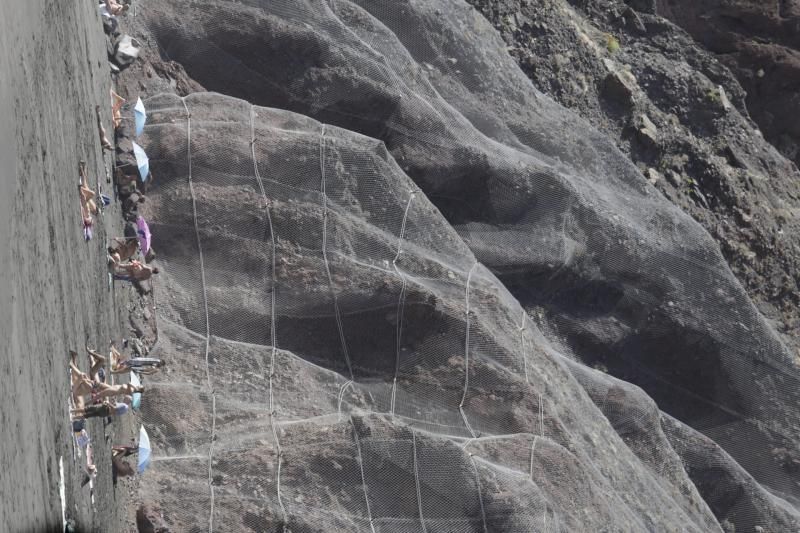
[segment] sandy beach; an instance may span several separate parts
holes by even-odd
[[[111,156],[102,154],[95,125],[94,106],[101,105],[110,132],[109,88],[110,82],[102,27],[92,2],[57,2],[9,0],[0,7],[0,134],[0,254],[0,262],[7,281],[1,285],[0,332],[2,343],[0,399],[0,531],[62,531],[64,517],[74,520],[79,531],[123,531],[124,503],[127,491],[121,482],[115,490],[111,481],[110,446],[125,427],[118,423],[104,427],[104,421],[95,418],[87,425],[94,444],[97,473],[92,504],[89,486],[81,487],[85,457],[76,457],[68,414],[69,379],[67,349],[79,350],[81,367],[89,366],[83,351],[84,344],[105,348],[111,338],[121,338],[127,291],[109,286],[105,269],[105,238],[120,233],[121,219],[115,203],[97,221],[93,240],[84,243],[77,190],[79,159],[87,162],[91,184],[110,194],[112,186],[106,182],[106,169],[112,165]],[[63,459],[65,504],[62,508],[60,463]]]

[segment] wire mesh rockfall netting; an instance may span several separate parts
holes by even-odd
[[[142,479],[143,497],[162,502],[178,529],[336,531],[715,531],[723,516],[745,527],[761,525],[790,531],[797,527],[798,368],[790,355],[741,290],[708,234],[650,187],[608,141],[536,91],[514,65],[487,23],[462,1],[200,1],[179,9],[176,2],[144,2],[145,25],[166,56],[177,60],[204,86],[273,108],[213,93],[155,96],[146,102],[150,116],[143,141],[155,176],[146,204],[160,260],[158,349],[175,371],[151,378],[143,413],[153,438],[156,472]],[[584,366],[600,363],[617,376],[642,389]]]

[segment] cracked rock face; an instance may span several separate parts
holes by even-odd
[[[798,528],[798,367],[791,351],[751,301],[709,233],[659,191],[659,184],[683,179],[675,166],[643,174],[608,136],[536,89],[486,18],[463,1],[202,1],[186,6],[176,1],[141,2],[143,14],[135,20],[146,49],[143,68],[157,74],[145,84],[153,93],[144,141],[156,177],[146,203],[163,271],[165,300],[159,307],[159,348],[178,370],[155,378],[143,410],[161,463],[143,485],[142,495],[175,512],[164,518],[179,530],[209,525],[233,530],[474,531],[661,531],[759,527],[778,531]],[[660,114],[641,108],[649,64],[625,65],[609,42],[572,27],[596,60],[587,58],[611,114],[632,114],[631,127],[642,150],[654,150],[675,133]],[[722,117],[742,107],[741,93],[711,84],[703,112]],[[547,22],[519,16],[507,22],[519,30],[548,32],[559,19],[553,10]],[[655,23],[645,15],[628,15],[633,32]],[[184,87],[194,93],[181,100],[169,87]],[[701,183],[692,194],[715,203]],[[552,9],[567,14],[573,8],[553,2]]]

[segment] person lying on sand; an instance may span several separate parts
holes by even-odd
[[[129,412],[129,406],[124,403],[118,403],[107,401],[103,401],[102,403],[89,405],[81,409],[71,409],[71,416],[75,419],[98,418],[115,417],[122,416]]]
[[[80,160],[79,167],[79,193],[81,208],[81,214],[85,240],[89,241],[92,237],[92,231],[94,220],[93,215],[97,215],[99,211],[95,201],[96,193],[87,186],[86,163]]]
[[[150,279],[155,274],[159,274],[159,269],[156,267],[147,266],[136,260],[129,261],[131,262],[115,264],[114,269],[115,278],[119,280],[128,281],[144,281]]]
[[[146,375],[154,374],[166,365],[166,362],[158,358],[142,357],[137,357],[123,360],[118,359],[115,366],[112,367],[112,374],[119,374],[133,371],[139,374]]]
[[[99,104],[96,108],[97,125],[102,147],[105,150],[112,151],[113,147],[107,137],[105,129],[102,124],[102,121]]]
[[[96,193],[87,186],[88,181],[86,169],[86,161],[79,161],[79,192],[82,202],[89,213],[95,215],[98,213],[98,208],[95,201]]]
[[[120,96],[112,89],[110,92],[112,100],[112,122],[115,129],[119,128],[122,122],[121,108],[125,104],[126,100]]]
[[[86,468],[85,470],[86,474],[81,484],[82,487],[89,483],[92,479],[96,477],[97,471],[96,466],[93,459],[93,450],[91,442],[87,442],[86,447]]]

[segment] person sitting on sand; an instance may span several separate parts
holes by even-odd
[[[145,204],[146,198],[142,193],[134,192],[124,199],[122,203],[122,208],[123,214],[130,219],[135,220],[138,215],[141,204]]]
[[[128,463],[117,456],[112,456],[112,478],[115,485],[118,477],[130,477],[134,476],[136,472],[134,468]]]
[[[135,393],[144,393],[144,386],[138,386],[128,383],[116,385],[107,385],[101,383],[98,391],[93,396],[98,399],[108,398],[116,396],[131,395]]]
[[[116,279],[126,281],[144,281],[150,279],[155,274],[159,274],[159,268],[148,266],[136,260],[131,261],[126,263],[119,263],[114,265],[114,273]]]
[[[95,401],[115,396],[128,395],[144,392],[144,387],[130,384],[110,385],[91,379],[91,377],[79,369],[76,364],[77,353],[70,350],[70,362],[69,364],[71,372],[73,398],[77,406],[83,403],[82,397],[90,395],[93,401]]]
[[[73,350],[69,350],[70,360],[69,365],[71,372],[71,386],[73,401],[79,409],[84,405],[83,397],[92,394],[96,388],[96,383],[86,374],[81,371],[77,366],[77,353]]]
[[[86,350],[89,355],[90,363],[90,370],[88,374],[94,381],[105,382],[105,373],[106,357],[94,351],[87,346]]]
[[[87,186],[88,179],[86,169],[86,161],[79,161],[79,192],[82,202],[89,213],[95,215],[99,212],[95,201],[96,193]]]
[[[105,0],[105,4],[108,11],[112,16],[116,16],[125,15],[129,9],[129,5],[125,4],[121,4],[114,0]]]
[[[71,409],[71,416],[75,419],[97,418],[116,417],[122,416],[129,412],[129,406],[124,403],[118,403],[107,401],[97,404],[92,404],[83,408]]]
[[[113,246],[108,248],[109,256],[111,259],[113,264],[116,265],[130,260],[136,253],[139,249],[139,242],[137,237],[123,238],[116,237],[112,239],[117,243]]]
[[[122,122],[122,118],[121,109],[124,104],[126,100],[120,96],[112,89],[110,92],[112,100],[112,122],[115,129],[119,128]]]
[[[138,183],[138,176],[130,174],[126,174],[122,167],[117,167],[115,170],[114,181],[117,186],[122,187],[130,185],[136,186]]]

